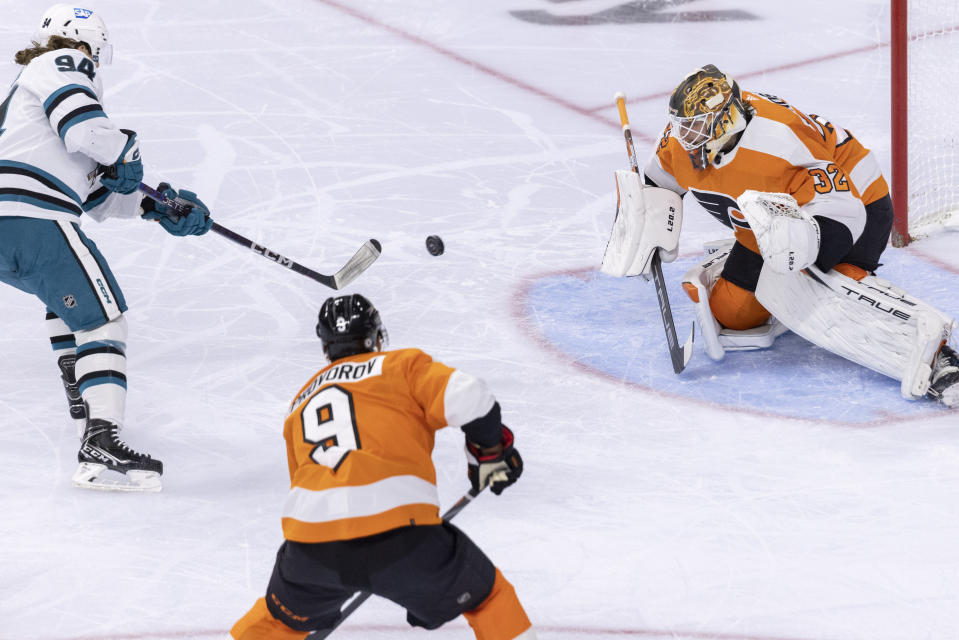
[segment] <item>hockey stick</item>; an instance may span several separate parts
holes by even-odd
[[[371,239],[364,243],[339,271],[332,275],[319,273],[252,241],[245,237],[213,221],[211,230],[228,239],[278,264],[310,278],[334,290],[341,289],[354,280],[378,258],[382,250],[381,244],[376,239]],[[180,204],[167,198],[157,190],[141,182],[139,190],[153,200],[171,208],[178,215],[184,215],[188,212],[183,210]]]
[[[358,592],[356,596],[342,609],[339,618],[330,629],[314,632],[308,636],[310,640],[322,640],[328,637],[357,609],[367,600],[373,595],[368,592]],[[442,520],[446,522],[450,521],[472,501],[479,494],[476,490],[472,489],[464,495],[442,515]]]
[[[651,269],[661,315],[667,339],[669,352],[674,371],[677,375],[683,371],[691,357],[695,328],[695,323],[685,343],[680,348],[667,292],[664,276],[662,270],[660,253],[658,248],[651,259]],[[632,136],[625,105],[625,93],[617,92],[614,97],[618,109],[626,144],[632,172],[639,173],[639,169]]]

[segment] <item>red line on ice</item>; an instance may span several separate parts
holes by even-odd
[[[612,124],[619,127],[618,120],[614,120],[572,103],[545,90],[518,79],[419,36],[384,22],[372,16],[334,0],[316,0],[319,2],[353,17],[368,24],[376,26],[412,43],[425,47],[442,56],[540,97],[585,117],[598,121],[604,124]]]

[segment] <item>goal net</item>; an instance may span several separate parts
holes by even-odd
[[[892,0],[892,126],[893,164],[892,189],[897,218],[892,241],[899,247],[912,240],[934,234],[948,227],[959,228],[959,82],[955,76],[959,63],[959,0]]]

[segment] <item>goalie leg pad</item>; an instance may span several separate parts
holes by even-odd
[[[953,319],[902,290],[875,276],[868,276],[858,282],[833,270],[825,273],[812,265],[800,274],[780,274],[767,266],[762,270],[756,292],[758,300],[790,329],[807,340],[829,351],[901,382],[901,394],[909,400],[924,397],[929,388],[933,359],[943,341],[947,340],[956,323]]]
[[[710,295],[716,292],[714,287],[725,282],[720,277],[734,241],[730,240],[720,243],[707,243],[706,249],[709,254],[705,260],[688,271],[683,279],[683,288],[695,305],[696,316],[705,345],[706,354],[715,361],[722,360],[726,351],[751,350],[771,347],[776,337],[788,330],[773,317],[753,299],[753,305],[762,312],[762,317],[749,324],[750,328],[736,330],[725,327],[717,320]]]

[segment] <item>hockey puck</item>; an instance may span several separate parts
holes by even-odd
[[[438,256],[443,254],[445,249],[442,239],[436,235],[431,235],[426,238],[426,247],[429,253],[434,256]]]

